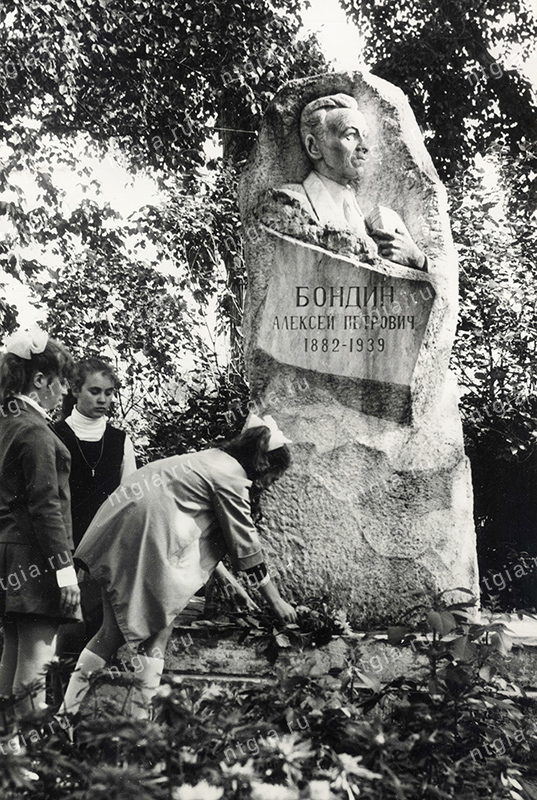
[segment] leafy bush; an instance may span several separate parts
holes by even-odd
[[[506,678],[503,655],[509,647],[501,626],[473,621],[474,600],[446,603],[446,594],[435,597],[418,596],[412,616],[416,623],[389,629],[388,637],[395,647],[411,647],[420,654],[422,667],[411,677],[401,677],[383,686],[357,666],[361,644],[355,641],[353,654],[344,668],[326,677],[315,677],[304,668],[290,668],[284,653],[303,636],[302,646],[316,646],[312,629],[331,629],[332,635],[342,629],[341,620],[329,622],[320,611],[302,613],[304,631],[295,625],[279,631],[260,618],[256,635],[282,636],[276,681],[262,686],[207,682],[203,685],[169,676],[157,694],[154,721],[133,721],[101,693],[102,673],[92,678],[94,695],[74,727],[74,743],[48,712],[40,712],[21,724],[4,714],[0,787],[3,797],[66,800],[132,800],[132,796],[149,800],[289,799],[329,800],[363,798],[370,800],[412,800],[440,798],[463,800],[529,800],[532,795],[532,771],[537,751],[535,704]],[[134,685],[137,677],[130,675],[110,679],[116,696],[118,684]],[[18,734],[22,747],[10,744]]]

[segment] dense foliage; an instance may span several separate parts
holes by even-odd
[[[229,326],[229,278],[218,248],[224,228],[218,186],[200,182],[196,198],[175,183],[165,192],[163,205],[147,205],[126,219],[102,199],[94,174],[84,175],[77,163],[77,147],[66,141],[58,159],[50,146],[41,141],[24,160],[18,151],[6,165],[5,189],[15,195],[7,207],[13,221],[4,240],[9,280],[19,293],[25,286],[31,291],[50,333],[64,342],[76,356],[98,354],[112,359],[124,384],[115,411],[127,423],[145,457],[165,451],[156,443],[148,450],[165,417],[170,421],[183,413],[186,422],[172,444],[179,449],[194,446],[194,430],[203,413],[187,413],[200,395],[214,398],[224,391],[223,406],[229,402],[226,392],[240,391],[240,383],[234,379],[224,347]],[[87,184],[87,190],[76,209],[66,206],[65,192],[55,182],[62,166]],[[34,204],[30,209],[13,181],[22,162],[34,180]],[[213,437],[225,426],[224,407],[220,416],[212,415]],[[13,327],[15,310],[9,309],[5,332]],[[236,215],[229,214],[228,228],[236,226]],[[50,171],[44,189],[41,178],[46,167]],[[236,241],[230,233],[225,246],[231,248]],[[224,342],[217,347],[218,333]],[[198,431],[201,444],[204,428]],[[125,181],[129,176],[118,170]],[[215,318],[220,328],[214,330]]]
[[[148,458],[195,447],[233,429],[230,405],[245,402],[247,390],[241,375],[241,319],[244,280],[235,192],[237,167],[252,143],[264,107],[284,79],[307,74],[324,63],[314,42],[298,38],[297,2],[285,0],[272,8],[256,2],[152,3],[142,0],[133,3],[75,2],[48,3],[14,0],[0,9],[0,34],[6,67],[0,78],[2,117],[0,121],[0,211],[4,216],[0,261],[9,284],[34,299],[50,331],[68,344],[76,356],[91,352],[114,357],[124,383],[116,411],[136,436],[141,456]],[[114,170],[118,161],[146,180],[147,188],[160,197],[125,217],[98,195],[104,158]],[[17,303],[0,300],[0,312],[5,333],[17,325]],[[83,195],[76,209],[67,205],[73,193],[60,188],[65,173],[79,182]],[[223,158],[213,155],[217,138],[223,146]]]
[[[458,183],[452,186],[452,222],[460,260],[461,307],[459,327],[454,353],[454,362],[462,392],[461,403],[469,456],[472,462],[480,559],[484,575],[496,576],[493,590],[484,593],[500,595],[503,607],[524,608],[536,606],[537,572],[531,559],[537,554],[534,531],[537,523],[537,505],[534,488],[537,477],[537,409],[535,380],[537,327],[537,299],[534,255],[537,244],[537,219],[526,214],[523,191],[528,189],[524,173],[531,155],[523,147],[515,157],[497,148],[480,165],[466,171]],[[516,565],[517,580],[502,581],[500,574]],[[519,202],[508,202],[519,193]]]
[[[266,103],[284,79],[300,76],[324,63],[312,42],[298,40],[300,2],[285,0],[270,5],[250,0],[204,0],[198,3],[167,1],[156,4],[146,0],[61,0],[57,2],[30,0],[7,0],[0,12],[0,33],[5,67],[0,97],[4,125],[11,126],[14,119],[27,115],[40,121],[43,132],[54,136],[85,132],[94,140],[108,144],[112,138],[137,164],[167,165],[184,174],[191,165],[203,163],[203,146],[211,130],[227,133],[226,143],[237,142],[236,133],[250,133],[250,143]]]
[[[242,615],[243,622],[261,646],[268,640],[280,648],[276,667],[277,681],[263,684],[203,682],[168,676],[157,697],[155,722],[134,721],[125,715],[137,685],[136,671],[103,670],[90,678],[92,684],[85,709],[70,731],[43,711],[18,726],[10,722],[9,704],[4,705],[0,783],[3,797],[51,800],[130,800],[134,796],[148,800],[233,800],[351,800],[358,797],[374,800],[450,800],[529,800],[534,796],[534,768],[537,744],[535,704],[505,677],[504,655],[510,647],[500,624],[476,624],[471,617],[473,601],[445,605],[445,597],[417,596],[413,622],[387,631],[393,649],[382,652],[396,664],[409,648],[421,667],[383,684],[379,679],[378,657],[364,658],[360,641],[352,641],[346,664],[324,676],[310,672],[307,643],[326,641],[339,628],[332,620],[304,609],[301,618],[302,631],[294,625],[278,632],[267,618]]]
[[[534,90],[520,68],[523,61],[533,50],[537,26],[533,6],[526,0],[415,0],[408,2],[387,0],[341,0],[341,4],[360,28],[365,38],[365,59],[375,73],[401,87],[408,96],[419,123],[424,131],[428,148],[442,177],[455,176],[461,167],[472,164],[476,152],[484,154],[490,145],[505,140],[516,149],[520,141],[530,142],[535,138],[537,107]]]

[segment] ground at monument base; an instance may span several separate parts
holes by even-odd
[[[317,677],[339,676],[352,665],[362,676],[362,687],[377,691],[384,685],[400,677],[416,678],[425,673],[428,665],[426,656],[415,648],[389,645],[386,633],[380,632],[374,634],[361,632],[334,637],[325,645],[302,650],[294,647],[283,648],[272,665],[263,652],[264,646],[251,641],[240,641],[245,629],[232,625],[205,625],[196,623],[175,628],[166,653],[165,676],[172,677],[185,683],[256,684],[261,686],[277,682],[279,669],[295,669],[301,673]],[[537,675],[535,667],[537,655],[537,618],[512,614],[487,614],[486,620],[503,623],[512,648],[506,656],[500,657],[507,668],[512,684],[521,688],[528,696],[537,697]],[[127,691],[125,687],[109,685],[98,688],[101,695],[122,705]],[[128,654],[121,650],[119,663],[128,664]],[[513,691],[506,685],[505,695]]]
[[[166,671],[185,678],[221,680],[239,679],[275,681],[279,664],[277,659],[273,666],[254,644],[247,642],[239,643],[243,630],[232,626],[203,628],[197,625],[175,629],[166,657]],[[427,663],[426,657],[410,647],[393,646],[388,643],[386,633],[371,633],[357,632],[349,635],[335,637],[325,645],[301,651],[293,648],[280,650],[280,658],[284,657],[290,666],[310,671],[311,676],[329,675],[346,668],[351,663],[367,677],[382,684],[403,676],[418,676]],[[512,648],[505,658],[512,682],[529,691],[537,691],[537,672],[535,668],[537,653],[537,618],[524,615],[521,619],[515,613],[487,615],[487,620],[503,623]]]

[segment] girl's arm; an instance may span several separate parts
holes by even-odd
[[[264,598],[270,606],[273,612],[285,623],[293,623],[297,621],[297,614],[295,609],[281,597],[276,586],[272,581],[268,574],[268,582],[260,586],[259,590]]]
[[[250,572],[257,577],[253,585],[259,590],[276,615],[284,622],[295,622],[297,618],[294,608],[282,598],[266,569],[257,531],[251,518],[248,485],[240,482],[233,486],[229,485],[216,487],[213,500],[216,515],[221,527],[231,559],[239,570]],[[258,576],[256,570],[261,570]]]
[[[216,567],[214,571],[217,577],[222,584],[227,584],[231,586],[236,594],[240,596],[244,599],[247,608],[252,609],[259,609],[259,607],[253,600],[237,580],[227,569],[221,562]]]
[[[53,570],[57,570],[74,565],[71,553],[72,543],[66,527],[62,510],[56,460],[56,449],[52,432],[46,427],[31,426],[25,431],[24,441],[21,448],[20,459],[26,493],[26,504],[31,530],[23,532],[33,537]]]

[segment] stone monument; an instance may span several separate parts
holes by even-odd
[[[254,409],[272,414],[293,442],[293,469],[269,492],[264,507],[264,548],[284,583],[298,599],[327,596],[332,604],[348,608],[355,623],[365,626],[390,624],[415,602],[412,591],[464,587],[477,593],[478,581],[469,465],[464,453],[456,384],[448,369],[457,316],[457,261],[447,217],[445,194],[406,99],[398,88],[369,74],[320,75],[287,84],[269,106],[257,142],[244,171],[239,192],[249,281],[245,322],[246,359]]]

